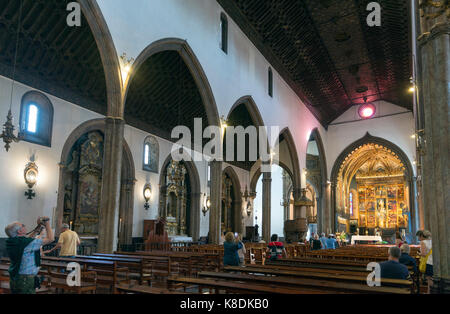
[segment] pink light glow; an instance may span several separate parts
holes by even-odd
[[[370,104],[367,104],[359,108],[359,114],[361,118],[366,119],[373,117],[373,116],[375,113],[375,109],[374,105]]]

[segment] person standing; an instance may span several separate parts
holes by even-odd
[[[40,286],[37,275],[40,268],[40,259],[41,247],[54,241],[54,235],[50,225],[50,221],[48,217],[38,217],[37,222],[38,226],[28,235],[27,230],[25,225],[19,222],[14,222],[10,224],[4,229],[8,237],[6,241],[6,249],[11,263],[9,268],[10,280],[10,288],[12,294],[36,294],[36,287]],[[44,227],[46,231],[46,237],[41,239],[40,233]]]
[[[326,242],[327,249],[336,249],[336,245],[337,243],[336,239],[335,239],[333,234],[330,234],[327,239]]]
[[[239,259],[238,250],[242,248],[242,243],[237,240],[232,232],[228,232],[225,236],[225,241],[223,244],[224,248],[223,265],[226,266],[239,266]]]
[[[278,235],[274,233],[271,237],[271,241],[268,245],[267,252],[268,255],[270,260],[272,261],[276,260],[280,258],[287,257],[287,254],[285,249],[283,243],[278,241]]]
[[[245,245],[242,241],[242,239],[241,235],[238,235],[237,240],[243,246],[239,249],[238,250],[239,262],[239,266],[244,266],[245,262],[245,258],[246,250]]]
[[[320,239],[320,241],[322,244],[321,248],[323,249],[327,249],[327,238],[325,237],[325,233],[322,233]]]
[[[318,233],[317,235],[316,233],[312,242],[312,250],[318,250],[322,249],[322,243],[319,239]]]
[[[431,287],[433,283],[433,263],[432,248],[432,244],[431,233],[427,230],[422,230],[424,231],[419,230],[415,235],[419,237],[420,243],[420,247],[421,265],[423,259],[426,264],[425,271],[424,273],[427,280],[428,288],[427,294],[430,294]]]
[[[80,239],[78,235],[75,231],[70,230],[69,224],[64,223],[62,224],[61,233],[58,242],[52,249],[43,252],[44,254],[48,254],[58,249],[60,249],[59,257],[74,258],[77,254],[77,248],[81,243]]]

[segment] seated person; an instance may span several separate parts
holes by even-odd
[[[414,272],[417,273],[417,267],[416,260],[408,254],[410,254],[410,248],[408,244],[403,244],[400,249],[401,251],[401,255],[399,259],[399,262],[407,266],[413,266]]]
[[[271,261],[273,261],[283,257],[287,257],[286,251],[284,247],[283,243],[278,241],[278,235],[274,233],[271,237],[271,241],[268,245],[267,251],[267,255]]]
[[[409,279],[409,272],[407,267],[399,262],[399,257],[400,259],[401,253],[400,248],[394,246],[389,248],[389,256],[388,261],[380,263],[381,273],[381,278],[396,279],[402,279],[404,280]]]

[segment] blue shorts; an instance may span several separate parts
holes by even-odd
[[[433,275],[433,265],[426,264],[426,266],[425,275],[428,276],[432,277]]]

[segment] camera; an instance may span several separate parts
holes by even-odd
[[[48,221],[51,220],[47,217],[41,217],[40,220],[40,224],[43,225]]]

